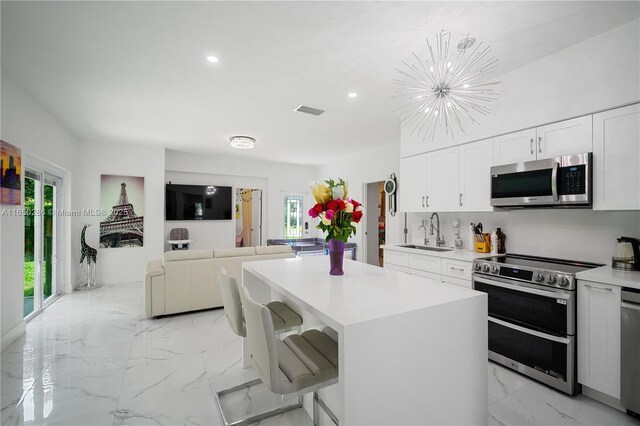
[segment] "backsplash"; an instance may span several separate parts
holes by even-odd
[[[462,213],[440,213],[441,231],[445,236],[446,246],[454,246],[453,220],[458,220],[460,224],[460,233],[464,248],[469,249],[469,224],[481,222],[485,232],[492,232],[499,226],[507,236],[506,244],[507,252],[610,264],[614,245],[616,238],[622,236],[640,237],[640,211],[599,211],[575,209],[539,209],[537,210],[519,210],[500,212]],[[407,219],[408,241],[422,245],[424,234],[423,230],[418,230],[422,220],[426,219],[427,232],[431,213],[409,213]],[[435,245],[435,236],[429,236],[430,245]]]

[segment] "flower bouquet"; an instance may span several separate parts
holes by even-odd
[[[330,179],[316,184],[310,188],[317,203],[309,211],[309,215],[313,218],[320,218],[317,228],[327,232],[326,240],[329,244],[331,268],[330,275],[344,275],[342,270],[344,251],[344,246],[349,237],[356,234],[355,224],[359,223],[363,216],[362,205],[358,202],[348,197],[347,183],[341,179],[337,181]]]

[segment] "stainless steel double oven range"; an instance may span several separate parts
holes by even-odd
[[[489,359],[522,373],[571,395],[577,393],[576,360],[576,292],[575,273],[584,270],[600,266],[595,264],[513,254],[477,259],[473,263],[473,289],[488,293],[488,311]]]

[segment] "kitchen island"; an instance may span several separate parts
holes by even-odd
[[[374,424],[487,424],[487,303],[486,294],[467,289],[358,262],[345,260],[343,276],[329,276],[329,259],[325,257],[309,257],[243,263],[243,283],[255,299],[265,303],[272,300],[284,300],[303,317],[305,329],[331,327],[339,344],[339,382],[319,393],[338,418],[341,425]]]

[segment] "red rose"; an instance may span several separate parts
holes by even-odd
[[[354,208],[355,209],[360,206],[361,206],[361,203],[357,202],[357,201],[352,199],[350,202],[353,204]]]
[[[310,209],[308,213],[310,217],[315,218],[317,218],[319,214],[323,212],[324,209],[322,204],[321,203],[317,203],[314,207]]]
[[[331,200],[326,203],[327,210],[332,210],[337,211],[339,206],[339,201],[342,201],[337,199],[335,200]]]
[[[354,211],[352,214],[353,221],[356,223],[359,223],[363,215],[363,212],[361,211]]]

